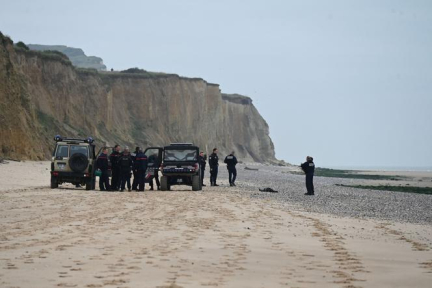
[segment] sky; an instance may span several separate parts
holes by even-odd
[[[270,127],[270,135],[275,145],[276,157],[294,164],[302,163],[307,155],[313,156],[316,165],[321,167],[344,166],[416,167],[432,165],[432,0],[364,0],[306,0],[290,1],[195,0],[53,1],[0,0],[0,31],[15,40],[30,44],[65,45],[83,49],[88,56],[101,56],[109,69],[120,70],[137,67],[150,71],[173,73],[188,77],[200,77],[211,83],[218,83],[223,93],[237,93],[249,96]]]

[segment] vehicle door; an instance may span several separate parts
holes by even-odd
[[[148,167],[147,171],[150,176],[154,176],[155,175],[155,171],[159,171],[159,169],[162,163],[162,159],[163,147],[149,147],[145,149],[144,153],[147,157],[148,161]]]

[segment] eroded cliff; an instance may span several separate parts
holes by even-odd
[[[208,83],[202,79],[183,78],[176,75],[160,74],[127,74],[108,72],[100,72],[78,69],[67,62],[15,48],[11,40],[0,34],[0,156],[24,159],[45,159],[49,157],[54,143],[52,137],[56,134],[78,137],[94,136],[99,146],[118,144],[131,146],[162,146],[172,142],[193,142],[209,153],[213,147],[217,147],[223,156],[233,149],[240,159],[246,161],[275,162],[274,147],[269,135],[269,127],[252,103],[251,99],[245,96],[220,94],[219,85]]]

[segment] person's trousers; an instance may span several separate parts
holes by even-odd
[[[210,168],[210,180],[211,184],[215,185],[216,183],[218,172],[218,166],[215,166]]]
[[[121,175],[121,179],[120,184],[121,190],[124,190],[126,186],[126,183],[129,190],[131,189],[130,176],[131,176],[129,171],[125,171],[124,173],[122,170]]]
[[[201,169],[201,184],[203,184],[204,180],[205,173],[205,169]]]
[[[232,184],[235,182],[237,174],[236,168],[235,167],[233,168],[228,168],[229,179],[229,183]]]
[[[156,183],[158,190],[160,186],[160,183],[159,178],[158,171],[155,171],[154,174],[153,179],[152,178],[150,181],[150,186],[152,190],[154,188],[153,184],[153,180],[154,179]]]
[[[102,172],[102,174],[99,178],[99,187],[101,191],[110,190],[109,179],[108,173],[106,172]]]
[[[132,188],[132,190],[137,190],[138,183],[137,179],[138,180],[137,172],[134,171],[133,174],[134,179],[133,177]]]
[[[112,171],[111,188],[113,190],[118,190],[120,186],[120,182],[121,178],[120,171],[119,169],[113,169]]]
[[[314,174],[306,174],[306,183],[307,193],[312,194],[314,194],[313,176],[313,175]]]
[[[137,177],[137,190],[140,191],[144,191],[145,189],[145,178],[146,174],[145,171],[139,171],[136,173]]]

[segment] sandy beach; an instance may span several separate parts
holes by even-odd
[[[335,213],[317,213],[318,208],[310,212],[308,202],[317,201],[314,205],[322,205],[318,200],[302,195],[303,176],[282,174],[279,170],[265,172],[278,177],[289,177],[291,188],[283,193],[299,197],[299,201],[280,201],[268,193],[258,198],[256,183],[247,179],[256,178],[255,171],[239,170],[238,187],[228,187],[226,172],[221,168],[219,187],[204,187],[203,192],[192,192],[187,186],[178,186],[170,192],[148,191],[143,193],[86,191],[67,184],[57,189],[49,189],[49,162],[11,162],[0,166],[0,287],[202,287],[431,287],[432,279],[432,224],[373,217],[342,216]],[[316,179],[317,193],[349,193],[326,183],[325,179]],[[379,194],[390,199],[404,199],[405,194]],[[427,195],[415,195],[414,202],[430,201]],[[364,195],[377,195],[364,190]],[[271,169],[257,165],[259,169]]]

